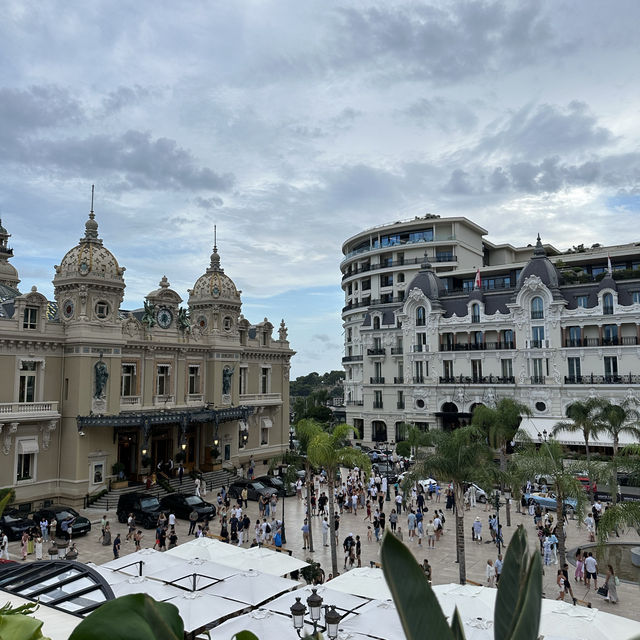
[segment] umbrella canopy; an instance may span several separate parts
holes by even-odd
[[[363,567],[350,570],[332,579],[330,585],[331,589],[360,596],[364,598],[386,600],[391,600],[391,593],[386,583],[382,570],[377,568],[367,568]]]
[[[231,619],[214,628],[209,630],[210,640],[228,640],[241,631],[247,630],[253,633],[259,638],[277,638],[281,640],[300,640],[293,626],[291,617],[262,609],[257,609],[249,613]],[[305,625],[301,633],[311,636],[314,628],[310,625]]]
[[[239,556],[246,552],[245,549],[211,538],[201,537],[203,538],[196,538],[180,545],[166,552],[167,555],[188,559],[198,558],[218,562],[230,556]]]
[[[221,596],[251,605],[256,606],[284,592],[297,588],[300,583],[280,577],[251,570],[234,575],[205,589],[203,593]]]
[[[197,558],[190,560],[181,559],[180,564],[175,564],[165,569],[158,570],[149,576],[175,586],[192,591],[196,591],[212,585],[223,579],[230,577],[238,573],[238,570],[226,566],[221,564]]]
[[[115,596],[119,597],[124,595],[142,593],[146,594],[158,601],[163,601],[184,594],[183,590],[148,578],[136,576],[132,576],[124,580],[112,585],[111,586]]]
[[[141,549],[143,550],[115,559],[100,566],[103,568],[116,570],[129,575],[140,575],[147,576],[161,569],[165,569],[170,566],[181,563],[180,559],[169,556],[168,553],[159,552],[152,549]]]
[[[96,572],[103,576],[109,585],[113,585],[126,580],[131,577],[129,574],[106,568],[102,566],[96,565],[91,562],[85,563],[92,568]]]
[[[244,609],[246,605],[200,591],[185,593],[165,601],[178,607],[186,632],[193,632],[215,622],[220,619]]]
[[[355,632],[384,640],[391,638],[398,638],[403,636],[402,625],[395,606],[392,601],[373,600],[362,606],[354,612],[348,615],[340,622],[339,629],[348,632]]]
[[[294,603],[296,597],[300,597],[302,603],[306,605],[306,600],[312,593],[312,589],[316,589],[317,594],[323,598],[323,604],[334,605],[337,611],[342,615],[357,609],[370,601],[364,598],[347,593],[334,590],[324,585],[313,586],[307,585],[290,593],[284,594],[277,598],[264,604],[263,608],[290,616],[290,608]]]
[[[243,551],[243,554],[230,556],[221,560],[223,562],[240,569],[256,569],[264,573],[279,576],[280,577],[309,565],[306,561],[290,556],[286,553],[278,552],[262,547],[254,547]]]

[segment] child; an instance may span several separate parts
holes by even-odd
[[[367,527],[367,540],[368,542],[372,542],[372,528],[369,524]]]

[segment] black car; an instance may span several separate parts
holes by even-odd
[[[228,495],[232,498],[237,498],[241,496],[242,490],[246,487],[248,491],[248,499],[257,501],[262,496],[270,496],[277,493],[276,489],[267,486],[255,480],[238,479],[229,486]]]
[[[174,513],[178,518],[189,519],[189,516],[194,508],[198,514],[198,520],[202,520],[215,517],[216,513],[216,507],[212,504],[205,501],[200,496],[188,495],[181,493],[170,493],[160,499],[160,505],[163,510],[168,513]]]
[[[379,474],[381,478],[387,478],[390,483],[395,483],[398,477],[395,469],[395,465],[388,464],[385,462],[376,462],[378,463],[373,463],[372,467],[373,471]]]
[[[134,515],[135,521],[142,524],[145,528],[150,529],[155,527],[162,510],[160,503],[157,497],[138,492],[133,492],[120,495],[116,512],[119,522],[126,523],[131,512]]]
[[[6,509],[0,520],[0,531],[5,532],[9,540],[20,540],[23,532],[27,531],[36,526],[35,520],[23,517],[23,514],[16,509]]]
[[[284,482],[281,478],[273,476],[264,475],[255,478],[255,481],[259,482],[266,486],[275,489],[280,497],[296,495],[295,487],[290,484],[286,488]]]
[[[43,516],[50,524],[54,518],[57,523],[55,534],[56,537],[64,537],[62,526],[63,522],[73,519],[71,526],[71,531],[72,537],[80,535],[87,534],[91,529],[91,524],[88,519],[80,515],[71,507],[59,505],[54,505],[49,507],[40,509],[33,514],[32,517],[39,527],[41,521]],[[50,531],[51,536],[54,532]]]

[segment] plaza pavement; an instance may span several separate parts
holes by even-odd
[[[437,505],[445,514],[444,534],[434,549],[427,549],[425,538],[422,546],[408,542],[405,513],[400,517],[398,523],[404,533],[404,541],[419,563],[428,558],[432,568],[433,584],[457,583],[459,579],[459,568],[456,562],[454,515],[446,510],[444,499]],[[320,517],[312,517],[314,553],[303,550],[301,528],[304,515],[304,503],[294,496],[285,498],[286,548],[292,550],[294,556],[305,559],[310,558],[321,564],[327,576],[331,571],[330,547],[322,547]],[[493,544],[476,544],[471,541],[471,524],[477,515],[482,519],[485,541],[488,536],[487,520],[491,510],[479,503],[465,513],[466,563],[467,579],[484,584],[487,559],[496,560],[497,550]],[[592,606],[617,615],[640,621],[640,585],[622,582],[618,588],[619,602],[616,606],[605,602],[593,589],[587,594],[584,586],[573,581],[574,566],[569,563],[569,569],[574,593],[577,598],[591,600]],[[362,543],[362,566],[369,566],[370,561],[379,562],[379,543],[367,541],[367,524],[364,511],[359,511],[356,516],[345,512],[341,517],[337,554],[339,571],[343,571],[342,542],[348,533],[360,536]],[[95,509],[78,510],[93,522],[91,533],[75,540],[79,553],[78,561],[101,564],[113,559],[112,548],[101,545],[98,541],[100,530],[99,522],[103,512]],[[518,513],[515,504],[512,508],[511,527],[507,527],[504,506],[500,512],[500,521],[503,525],[503,532],[507,545],[518,523],[525,526],[531,551],[537,551],[539,546],[531,516]],[[118,523],[114,511],[108,513],[113,539],[119,531],[122,539],[121,556],[135,551],[133,542],[124,542],[127,526]],[[587,543],[586,528],[577,528],[577,521],[569,520],[567,550]],[[552,564],[545,572],[543,586],[546,596],[553,599],[557,594],[555,581],[558,566]],[[187,541],[188,521],[178,519],[177,530],[180,544]],[[616,542],[640,543],[640,538],[634,530],[625,532]],[[154,530],[143,530],[145,535],[142,547],[152,547],[155,540]],[[20,547],[18,541],[9,544],[11,559],[20,560]],[[248,512],[254,524],[258,514],[257,503],[249,501]],[[433,510],[435,501],[427,501],[427,522]],[[217,517],[212,526],[213,534],[219,534],[220,528]],[[277,519],[282,518],[282,500],[279,501]],[[209,493],[205,498],[215,503],[215,494]],[[391,503],[385,503],[385,512],[388,518]],[[29,555],[27,562],[35,560],[34,555]],[[603,574],[599,579],[599,584],[604,582]]]

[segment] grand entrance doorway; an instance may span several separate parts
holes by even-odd
[[[137,472],[138,434],[136,430],[129,432],[118,432],[118,449],[117,460],[124,465],[124,477],[131,480]]]

